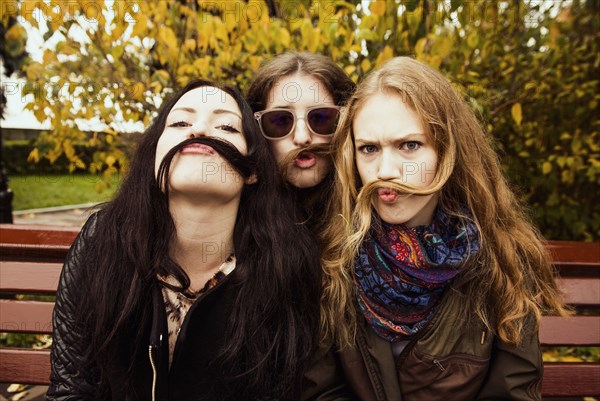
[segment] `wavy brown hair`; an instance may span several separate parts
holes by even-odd
[[[511,190],[501,170],[501,166],[490,137],[484,131],[474,113],[443,75],[422,63],[408,57],[398,57],[391,60],[362,81],[345,109],[332,143],[337,151],[334,162],[336,175],[329,219],[330,223],[325,234],[328,240],[325,256],[326,269],[341,269],[345,272],[337,276],[343,279],[334,284],[338,291],[349,295],[339,297],[347,303],[350,313],[346,324],[336,336],[344,345],[352,344],[356,322],[356,313],[353,299],[352,266],[361,243],[367,234],[371,224],[371,207],[357,207],[362,185],[356,168],[354,138],[352,123],[359,109],[375,94],[390,93],[400,96],[420,117],[426,132],[437,150],[439,163],[435,178],[429,188],[419,190],[402,184],[403,190],[409,193],[426,194],[439,191],[439,207],[451,215],[464,219],[464,205],[468,207],[479,230],[481,249],[479,253],[453,285],[464,295],[467,304],[465,309],[474,313],[504,342],[515,345],[520,343],[526,316],[534,316],[538,324],[542,313],[550,312],[562,315],[568,314],[554,279],[555,273],[540,234],[530,221],[523,206]]]
[[[319,81],[331,96],[336,106],[344,106],[356,88],[355,84],[335,62],[324,55],[307,52],[297,52],[291,51],[279,55],[262,66],[248,89],[246,97],[253,111],[261,111],[265,109],[268,100],[268,96],[279,80],[285,77],[296,74],[307,75]],[[334,175],[332,170],[319,184],[312,188],[298,189],[286,183],[290,202],[296,205],[296,221],[306,221],[315,235],[323,240],[322,234],[327,224],[326,209],[331,195]],[[347,281],[346,272],[337,268],[330,269],[325,268],[323,272],[324,291],[321,306],[321,324],[322,340],[326,343],[334,340],[334,333],[339,325],[339,317],[347,314],[347,293],[339,288],[338,283]],[[332,157],[325,148],[320,153],[325,153],[327,157]],[[333,147],[327,145],[327,148],[334,151]]]

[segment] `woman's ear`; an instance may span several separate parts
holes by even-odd
[[[253,173],[252,175],[245,179],[245,183],[246,185],[250,185],[254,184],[258,182],[258,179],[256,173]]]

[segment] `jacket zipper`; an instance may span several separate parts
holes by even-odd
[[[445,369],[441,363],[438,359],[434,359],[433,362],[433,364],[437,366],[441,371],[445,371]]]
[[[152,351],[153,347],[151,344],[149,347],[149,357],[153,372],[152,391],[152,401],[156,400],[155,392],[156,393],[157,373],[156,366],[154,360]]]

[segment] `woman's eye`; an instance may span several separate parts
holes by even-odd
[[[403,143],[401,146],[401,148],[406,150],[409,151],[415,151],[419,149],[422,145],[422,143],[415,141],[410,141]]]
[[[359,152],[366,154],[368,154],[376,152],[377,150],[376,146],[372,145],[364,145],[359,147]]]
[[[216,128],[229,132],[235,133],[239,133],[240,131],[236,128],[231,125],[227,124],[222,125],[216,127]]]
[[[184,121],[179,121],[172,123],[167,126],[172,127],[188,127],[192,125]]]

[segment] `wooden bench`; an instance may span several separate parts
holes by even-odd
[[[64,257],[79,230],[71,228],[0,224],[0,299],[0,327],[0,333],[51,333],[51,318],[53,303],[33,300],[15,300],[14,294],[42,295],[55,293]],[[567,319],[549,316],[543,318],[540,333],[542,346],[572,346],[583,347],[600,346],[600,243],[549,241],[548,246],[561,273],[559,283],[566,295],[566,302],[576,307],[576,316]],[[545,397],[591,396],[600,395],[600,362],[556,363],[547,361],[544,365],[545,372],[542,390]],[[0,383],[47,384],[49,380],[50,363],[48,350],[40,350],[13,348],[1,348],[0,353]]]

